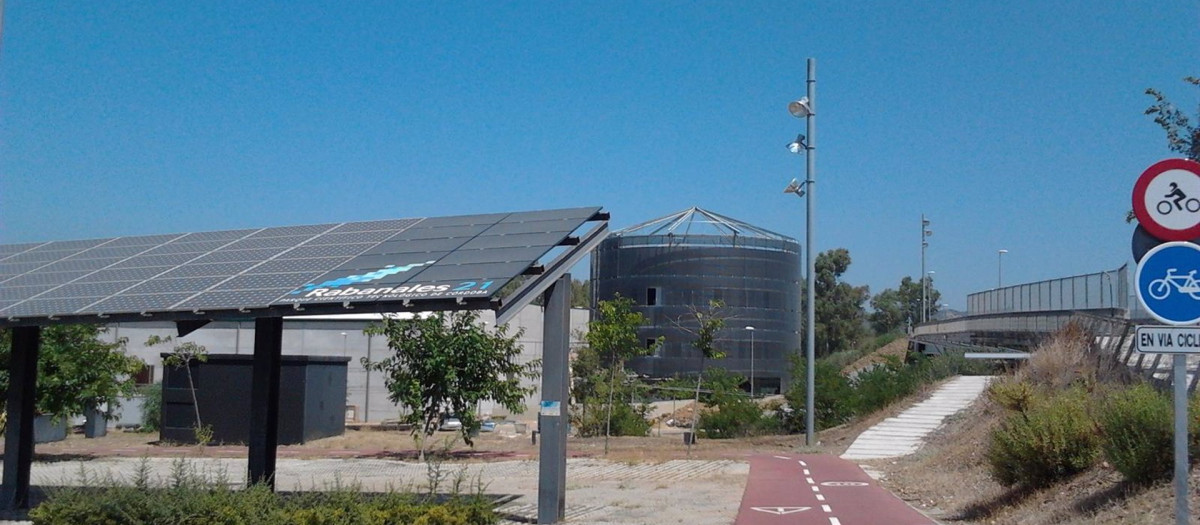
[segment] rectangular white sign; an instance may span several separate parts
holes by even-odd
[[[1200,327],[1192,326],[1147,326],[1136,326],[1134,343],[1137,351],[1143,353],[1180,354],[1200,354]]]

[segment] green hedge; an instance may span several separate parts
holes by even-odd
[[[472,525],[495,524],[498,519],[487,500],[477,497],[455,497],[443,502],[425,501],[411,495],[398,493],[368,494],[345,490],[331,492],[278,495],[259,484],[242,491],[218,487],[182,487],[148,490],[144,487],[119,486],[71,488],[54,491],[47,501],[29,512],[34,525],[285,525]]]
[[[1018,485],[1041,487],[1083,471],[1093,465],[1100,453],[1100,439],[1088,411],[1087,394],[1081,387],[1036,398],[1023,410],[1011,412],[993,434],[986,454],[994,479],[1007,486]]]

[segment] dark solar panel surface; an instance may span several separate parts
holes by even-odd
[[[408,219],[86,240],[0,245],[0,318],[10,321],[22,318],[236,310],[250,308],[329,303],[386,303],[455,298],[489,298],[600,211],[598,207],[515,213]]]

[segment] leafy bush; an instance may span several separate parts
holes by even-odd
[[[614,396],[614,401],[612,405],[610,436],[646,436],[651,427],[650,423],[646,418],[649,411],[649,406],[642,404],[628,404],[628,399],[620,396]],[[591,408],[585,412],[572,413],[572,423],[580,436],[585,437],[605,436],[607,424],[608,409],[606,405],[607,399],[594,399],[587,405]]]
[[[140,386],[137,393],[143,398],[141,409],[141,430],[148,432],[158,432],[161,428],[162,398],[162,383],[155,383]]]
[[[855,394],[853,403],[855,414],[867,414],[884,407],[897,400],[913,393],[919,385],[912,366],[906,366],[897,358],[893,356],[887,356],[884,362],[872,367],[859,371],[851,383]]]
[[[720,389],[714,391],[711,396],[712,409],[704,411],[700,414],[699,426],[705,430],[709,438],[731,438],[765,434],[777,430],[778,426],[774,419],[764,417],[762,408],[752,399],[747,396],[738,386],[739,381],[725,381]],[[740,375],[730,374],[740,379]]]
[[[843,424],[854,416],[854,393],[849,380],[840,372],[841,368],[826,360],[817,360],[814,372],[814,422],[818,430]],[[792,356],[792,383],[785,396],[792,410],[785,415],[782,423],[786,431],[793,432],[805,432],[805,416],[803,410],[806,406],[806,365],[805,360]]]
[[[1081,388],[1071,388],[1036,400],[1024,410],[1012,412],[992,434],[986,454],[994,479],[1007,486],[1018,485],[1041,487],[1075,474],[1091,466],[1100,453],[1100,440],[1088,412],[1086,391]]]
[[[413,495],[395,493],[365,494],[349,490],[281,496],[258,484],[243,490],[233,490],[217,485],[207,487],[186,485],[168,489],[150,489],[134,486],[118,486],[69,488],[52,493],[47,501],[30,511],[30,518],[38,525],[85,525],[186,523],[190,525],[380,525],[389,524],[460,525],[492,524],[499,521],[487,501],[476,497],[454,497],[440,503],[418,499]]]
[[[1113,466],[1129,480],[1136,483],[1147,483],[1168,477],[1172,473],[1173,442],[1172,409],[1170,397],[1146,384],[1139,384],[1112,394],[1100,404],[1097,418],[1103,433],[1103,451]]]

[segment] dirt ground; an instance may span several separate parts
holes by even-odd
[[[1121,475],[1104,462],[1066,482],[1041,490],[1009,489],[992,480],[984,457],[988,436],[998,423],[997,409],[982,398],[969,409],[956,415],[929,440],[916,454],[901,458],[863,462],[884,473],[882,483],[911,505],[944,523],[969,525],[1046,524],[1175,524],[1173,489],[1169,481],[1150,487],[1132,487],[1121,481]],[[1189,479],[1191,523],[1200,523],[1200,471],[1193,470]]]

